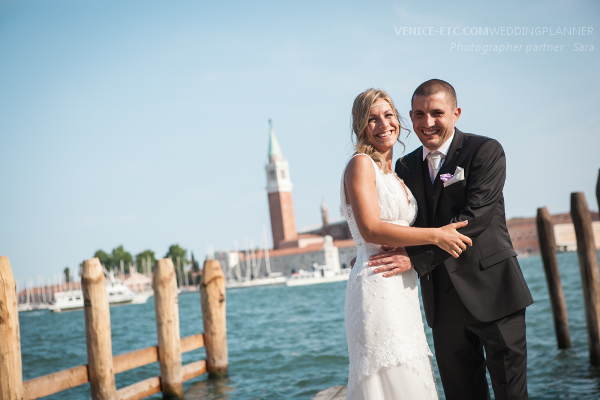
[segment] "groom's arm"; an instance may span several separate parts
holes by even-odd
[[[468,220],[469,224],[458,231],[475,240],[489,225],[502,198],[502,192],[506,176],[506,166],[505,155],[501,145],[496,140],[488,139],[477,148],[471,162],[467,179],[467,201],[465,207],[447,223],[451,223]],[[445,260],[449,258],[450,254],[436,246],[430,245],[426,246],[419,246],[405,247],[416,270],[420,277],[430,272],[435,268],[443,264]]]

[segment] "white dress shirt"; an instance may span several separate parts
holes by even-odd
[[[438,152],[442,154],[442,157],[439,165],[439,169],[441,169],[443,165],[453,139],[455,135],[455,130],[452,135],[436,150],[433,150]],[[427,147],[423,146],[423,161],[425,160],[427,156],[432,150],[429,150]],[[430,163],[428,163],[428,164],[430,175],[432,175],[432,172]]]

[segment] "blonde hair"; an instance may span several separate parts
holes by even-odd
[[[363,153],[371,157],[380,168],[386,173],[391,172],[383,155],[373,146],[369,143],[368,126],[368,119],[371,108],[376,101],[382,99],[389,103],[399,124],[400,130],[409,130],[403,126],[401,118],[391,98],[385,91],[377,89],[371,88],[358,95],[354,101],[352,109],[352,124],[353,138],[355,141],[355,154]],[[400,133],[397,140],[404,148],[404,144],[400,139]]]

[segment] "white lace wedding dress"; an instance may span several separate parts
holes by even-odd
[[[343,177],[341,191],[342,210],[350,228],[357,250],[357,258],[347,284],[345,304],[345,322],[350,362],[347,399],[356,400],[400,399],[421,400],[439,399],[431,362],[432,354],[427,343],[419,304],[416,272],[412,270],[387,278],[372,272],[374,268],[367,265],[369,256],[381,252],[381,246],[365,242],[360,233],[350,205],[346,203]],[[408,189],[404,189],[395,173],[385,174],[369,156],[375,169],[377,191],[381,221],[410,227],[416,217],[417,207],[415,199]]]

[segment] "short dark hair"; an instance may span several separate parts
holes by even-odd
[[[446,94],[448,98],[453,106],[453,108],[457,108],[457,98],[456,93],[453,87],[448,83],[442,80],[438,79],[432,79],[425,82],[418,86],[413,95],[411,99],[411,108],[412,108],[415,95],[416,96],[430,96],[441,92]]]

